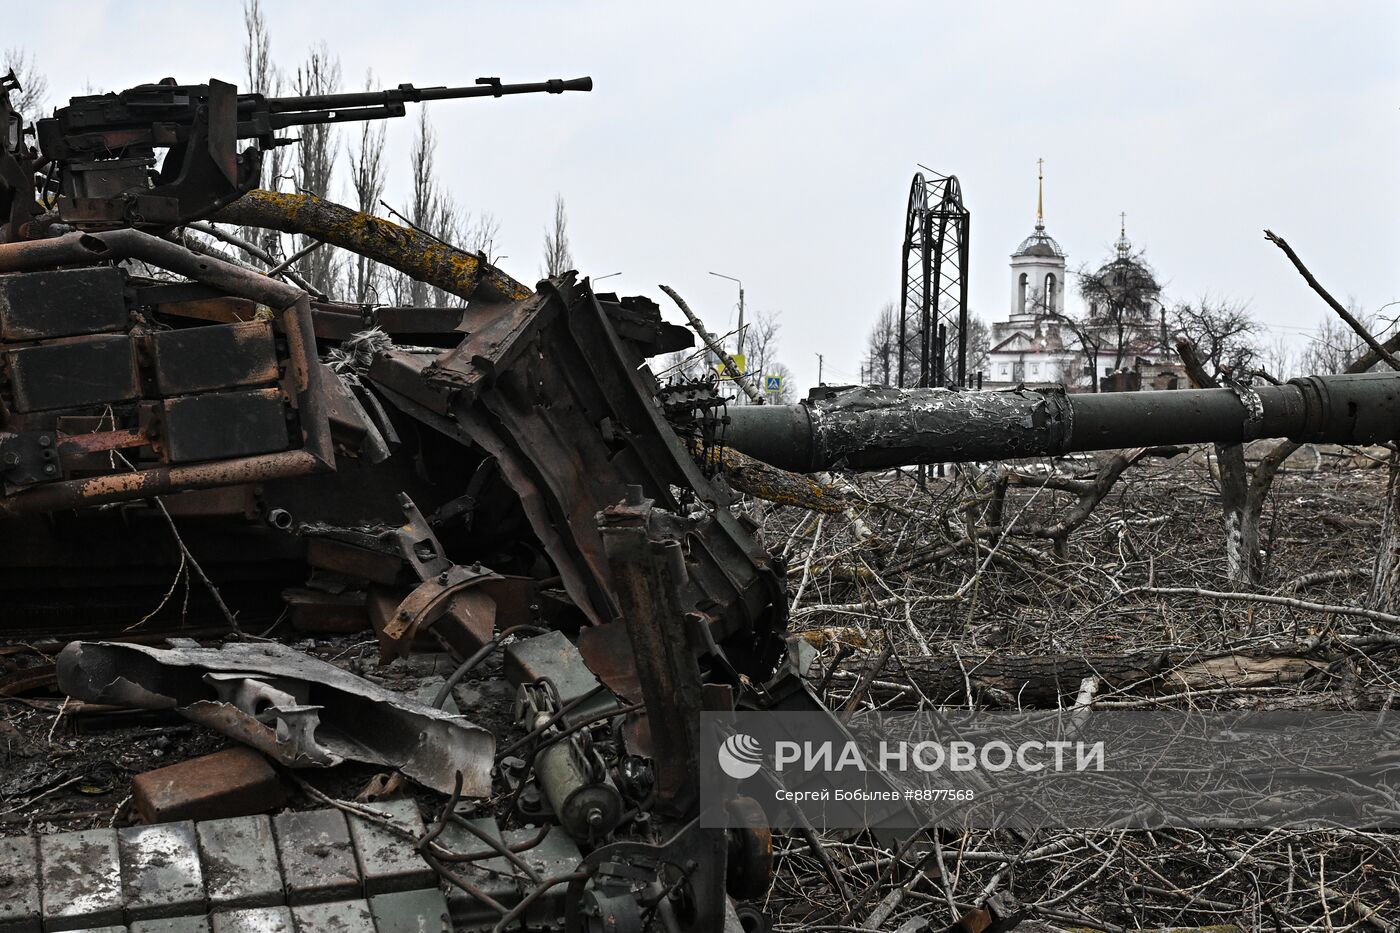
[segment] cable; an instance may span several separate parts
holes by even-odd
[[[547,634],[549,630],[535,625],[523,624],[506,628],[484,645],[453,672],[434,698],[431,705],[441,710],[457,683],[494,651],[504,639],[511,635],[524,631],[537,635]]]

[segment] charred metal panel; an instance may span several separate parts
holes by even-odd
[[[466,719],[428,707],[319,660],[276,643],[229,645],[217,649],[183,646],[166,650],[133,645],[74,641],[67,646],[57,663],[59,684],[70,696],[143,708],[174,709],[186,717],[232,737],[291,767],[331,767],[349,759],[396,767],[415,780],[444,794],[452,791],[455,783],[468,796],[490,795],[494,736]]]
[[[655,405],[656,383],[642,366],[645,347],[620,337],[613,320],[620,314],[629,319],[646,309],[603,302],[570,276],[540,284],[541,292],[522,301],[477,312],[476,328],[460,347],[436,359],[424,374],[429,385],[455,395],[455,427],[496,459],[577,605],[597,624],[620,618],[614,582],[594,516],[625,498],[635,483],[664,510],[680,509],[673,488],[694,490],[699,500],[713,506],[696,522],[677,522],[673,538],[685,541],[688,564],[679,601],[738,671],[765,676],[782,644],[773,635],[783,627],[783,586],[770,559],[725,507],[732,498],[704,475]]]
[[[151,341],[157,389],[163,396],[182,395],[210,390],[271,383],[278,379],[278,367],[271,325],[264,320],[175,330],[157,333]]]
[[[77,338],[64,342],[5,351],[5,358],[10,377],[14,411],[21,412],[74,408],[129,401],[140,396],[132,340],[123,334]]]
[[[23,341],[121,331],[127,327],[129,315],[123,293],[125,276],[118,268],[101,267],[0,275],[0,340]]]
[[[164,403],[164,433],[167,458],[170,462],[179,463],[247,456],[288,449],[287,409],[280,391],[274,389],[218,393],[168,399]]]

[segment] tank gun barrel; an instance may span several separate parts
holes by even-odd
[[[842,467],[868,471],[922,463],[983,461],[1132,447],[1196,443],[1238,443],[1258,438],[1285,437],[1304,442],[1367,444],[1400,437],[1400,373],[1386,372],[1348,375],[1308,376],[1275,386],[1069,395],[1062,387],[983,392],[948,389],[895,389],[862,387],[819,390],[798,405],[731,407],[724,444],[772,465],[801,473]]]

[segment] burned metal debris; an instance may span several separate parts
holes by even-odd
[[[137,645],[73,641],[58,657],[58,684],[69,696],[87,701],[150,709],[172,709],[293,767],[330,767],[352,759],[400,769],[405,775],[441,793],[451,793],[457,784],[470,797],[490,794],[494,738],[489,732],[467,721],[411,700],[278,643],[233,644],[211,649],[189,644],[166,650]]]

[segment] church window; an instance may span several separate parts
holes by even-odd
[[[1047,310],[1052,312],[1057,308],[1056,297],[1056,292],[1057,282],[1054,273],[1046,274],[1045,285],[1045,302]]]
[[[1022,273],[1019,277],[1018,284],[1018,301],[1016,310],[1018,313],[1024,311],[1026,308],[1028,277],[1026,273]]]

